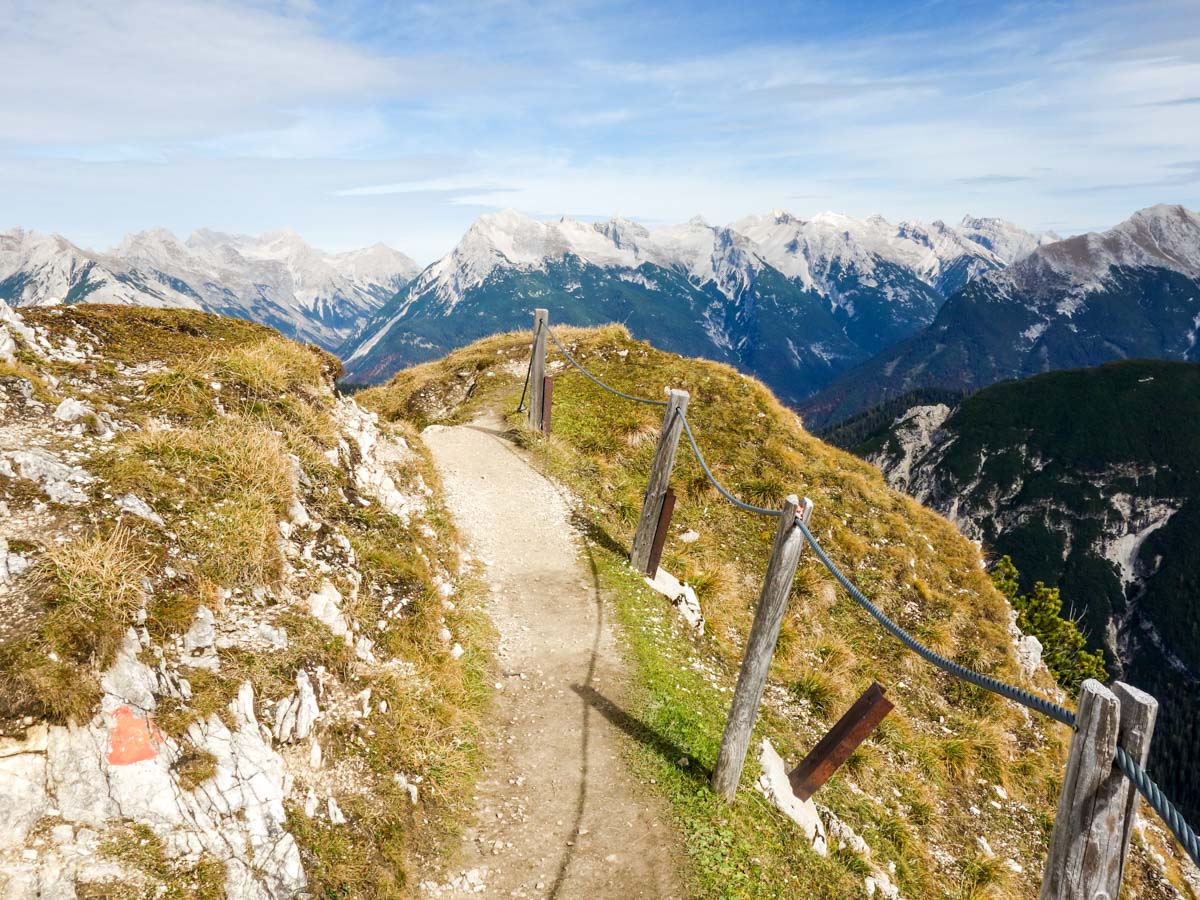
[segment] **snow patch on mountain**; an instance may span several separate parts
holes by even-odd
[[[309,246],[289,228],[258,237],[222,234],[202,228],[184,241],[160,227],[128,235],[105,254],[81,249],[57,234],[48,236],[18,228],[0,234],[0,297],[18,306],[82,302],[202,309],[268,323],[292,335],[334,349],[415,276],[419,268],[411,259],[384,245],[338,254],[326,254]]]
[[[1192,278],[1200,278],[1200,215],[1179,205],[1157,205],[1136,212],[1128,219],[1108,231],[1086,233],[1041,247],[997,278],[1007,281],[1016,288],[1036,295],[1045,288],[1068,286],[1078,295],[1101,289],[1110,277],[1113,268],[1165,268]],[[1077,306],[1060,310],[1066,315],[1074,314]]]

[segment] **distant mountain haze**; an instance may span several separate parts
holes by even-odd
[[[286,335],[332,349],[343,343],[364,321],[416,275],[420,268],[407,256],[382,244],[346,253],[327,254],[310,247],[294,231],[284,230],[254,237],[199,230],[183,242],[162,228],[127,235],[117,246],[102,254],[84,250],[58,235],[44,235],[18,228],[0,234],[0,298],[16,306],[85,302],[200,309],[271,325]]]

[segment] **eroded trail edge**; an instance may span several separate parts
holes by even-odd
[[[427,893],[528,897],[682,897],[678,843],[663,806],[628,772],[622,754],[629,739],[621,730],[624,666],[605,608],[597,574],[582,539],[572,526],[569,504],[553,483],[534,470],[519,451],[503,438],[499,420],[484,420],[453,428],[433,426],[423,434],[444,482],[448,505],[471,549],[482,564],[489,584],[488,610],[500,635],[498,693],[486,739],[488,764],[478,787],[475,823],[467,831],[446,884],[424,884]]]

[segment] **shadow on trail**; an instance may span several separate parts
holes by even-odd
[[[696,764],[691,754],[686,752],[672,741],[655,731],[639,719],[627,712],[607,697],[588,685],[573,685],[572,690],[613,725],[631,738],[642,744],[673,764],[686,757],[690,760],[689,767],[697,781],[707,783],[711,773],[703,767]]]
[[[480,424],[480,420],[476,420],[459,427],[475,431],[504,439],[511,443],[516,443],[513,439],[516,435],[516,432],[506,424],[499,424],[495,426]]]
[[[590,547],[584,544],[591,578],[591,592],[595,607],[595,626],[584,686],[588,690],[594,690],[591,686],[594,680],[599,654],[599,646],[603,631],[604,617],[599,571]],[[591,729],[590,705],[585,698],[581,712],[580,782],[571,834],[578,836],[586,806],[589,780],[589,761],[588,757]],[[551,898],[558,898],[575,855],[578,839],[573,839],[560,860],[558,871],[547,895]]]
[[[571,511],[571,524],[583,535],[587,542],[594,544],[615,555],[628,558],[630,554],[630,549],[618,541],[596,522],[576,510]],[[589,562],[595,572],[595,562],[591,559],[589,550]],[[595,589],[599,591],[598,578]]]

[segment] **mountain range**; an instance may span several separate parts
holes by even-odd
[[[831,212],[803,220],[780,210],[717,227],[699,218],[651,231],[625,218],[592,223],[565,218],[555,222],[536,221],[509,210],[480,217],[451,252],[424,270],[341,353],[352,381],[377,381],[410,364],[439,356],[451,349],[494,332],[527,327],[533,307],[548,307],[552,321],[584,326],[620,320],[637,336],[668,350],[730,363],[761,378],[788,402],[799,402],[842,371],[930,324],[947,295],[982,273],[1001,269],[1056,237],[1029,233],[998,219],[965,218],[957,228],[940,222],[892,224],[878,215],[862,220]]]
[[[0,233],[0,298],[15,306],[82,302],[198,309],[272,325],[283,334],[330,349],[337,348],[419,272],[419,266],[406,256],[382,244],[340,254],[327,254],[310,247],[294,231],[286,229],[256,237],[199,230],[183,242],[162,228],[128,235],[117,246],[102,254],[83,249],[58,235],[45,235],[19,228]]]
[[[1157,358],[1200,362],[1200,215],[1179,205],[1160,205],[1141,210],[1109,231],[1081,235],[1042,246],[1010,267],[975,278],[948,299],[930,325],[842,375],[800,407],[812,427],[825,427],[912,390],[934,388],[968,392],[1002,380],[1058,369],[1095,365],[1122,358]]]

